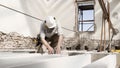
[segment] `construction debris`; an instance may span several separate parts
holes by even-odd
[[[70,37],[72,38],[65,38],[64,40],[64,44],[63,42],[64,47],[68,50],[95,50],[97,48],[98,44],[96,41],[86,38],[82,38],[78,43],[78,40],[77,39],[73,37],[74,38]]]
[[[79,41],[74,37],[68,37],[64,39],[63,48],[64,48],[68,50],[86,50],[90,51],[94,50],[98,50],[98,48],[100,45],[100,40],[87,38],[85,37],[80,38],[80,41]],[[120,49],[120,40],[113,40],[111,43],[112,49]],[[107,45],[109,42],[110,41],[106,40],[106,49],[108,45]]]
[[[35,49],[35,46],[36,44],[34,40],[37,38],[27,37],[23,37],[25,36],[18,34],[20,33],[15,32],[11,32],[7,34],[7,33],[0,32],[0,49],[6,50],[5,49],[9,50],[24,49]],[[80,41],[79,41],[74,37],[65,37],[64,40],[62,48],[66,50],[88,50],[89,51],[97,49],[97,48],[100,44],[100,40],[97,40],[84,37],[80,38]],[[120,41],[120,40],[114,40],[111,42],[114,49],[120,49],[120,43],[119,45]],[[107,40],[106,42],[108,42]]]
[[[31,37],[23,37],[25,36],[18,34],[20,33],[13,32],[7,33],[9,34],[1,32],[0,33],[0,49],[14,49],[12,50],[17,49],[34,49],[35,47],[34,46],[35,44],[33,42]]]

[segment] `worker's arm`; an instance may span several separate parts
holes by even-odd
[[[60,35],[58,41],[56,48],[56,54],[60,54],[61,52],[61,48],[60,48],[62,45],[63,39],[63,35]]]
[[[53,49],[48,43],[45,39],[45,34],[44,30],[45,26],[44,25],[44,21],[40,26],[40,37],[41,41],[45,46],[48,50],[48,53],[52,54],[53,52],[54,54],[54,50]]]
[[[53,48],[52,48],[44,38],[41,38],[42,43],[43,43],[48,50],[49,55],[50,54],[53,54],[54,52]]]

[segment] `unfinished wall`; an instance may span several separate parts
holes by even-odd
[[[25,12],[39,18],[44,20],[47,16],[55,16],[57,20],[61,23],[62,27],[66,27],[65,28],[73,30],[74,25],[75,21],[75,13],[74,0],[35,0],[37,1],[31,0],[21,0],[22,7],[24,11]],[[37,26],[33,24],[36,23],[39,25],[41,24],[41,21],[35,20],[28,17],[26,17],[27,21],[28,22],[32,24],[28,24],[31,28],[30,27],[31,32],[35,32],[34,33],[33,35],[37,35],[35,34],[39,33],[40,26],[39,28],[39,26],[35,27]],[[67,30],[63,29],[63,32],[65,36],[67,36],[71,35],[72,32]]]
[[[120,8],[119,9],[120,5],[119,6],[120,2],[119,0],[109,0],[110,6],[110,18],[113,25],[113,27],[117,28],[120,32],[120,23],[117,22],[120,20],[119,12],[118,12]],[[98,2],[98,0],[95,0],[95,18],[96,30],[95,35],[94,33],[92,37],[96,39],[100,39],[100,35],[101,37],[100,33],[101,35],[102,21],[102,11],[100,6]],[[107,28],[108,24],[106,21],[106,39],[108,39],[108,26]],[[120,39],[120,33],[119,33],[113,38],[116,39]],[[108,0],[104,0],[106,4],[106,2]],[[111,32],[111,34],[112,34],[112,33]]]
[[[24,35],[25,36],[30,36],[31,35],[30,30],[31,27],[29,26],[27,21],[26,20],[24,15],[20,14],[5,8],[0,6],[0,31],[7,33],[12,32],[17,32]],[[21,5],[22,5],[19,0],[11,0],[13,1],[9,0],[0,0],[0,4],[2,4],[15,9],[21,11],[23,11]]]
[[[36,1],[32,0],[11,0],[13,1],[9,0],[5,1],[6,0],[1,0],[0,3],[1,4],[2,4],[15,9],[26,13],[36,17],[44,20],[46,16],[47,16],[51,15],[56,17],[58,21],[62,24],[63,27],[73,30],[73,28],[75,20],[74,18],[75,18],[74,1],[75,0],[64,0],[66,1],[62,0],[34,0]],[[17,32],[24,35],[25,36],[35,36],[39,33],[40,27],[39,28],[41,21],[36,20],[29,17],[27,17],[23,15],[10,10],[2,7],[0,5],[0,16],[1,14],[0,19],[1,17],[0,24],[0,31],[6,32],[10,33],[8,32]],[[68,31],[63,29],[64,35],[68,36],[68,34],[71,34],[71,31]]]
[[[30,37],[24,37],[24,36],[19,34],[15,32],[11,32],[7,34],[2,32],[0,32],[0,51],[11,51],[19,49],[23,50],[26,49],[35,49],[35,43],[34,43],[32,38]]]
[[[51,15],[56,17],[59,22],[60,22],[63,27],[73,30],[75,23],[75,7],[74,0],[34,0],[36,1],[32,0],[0,0],[0,4],[2,4],[15,9],[26,13],[36,17],[44,20],[46,16]],[[32,36],[37,37],[35,36],[39,33],[41,21],[36,20],[31,18],[15,12],[7,9],[0,6],[0,31],[7,33],[12,32],[16,32],[25,36]],[[95,0],[95,19],[96,29],[95,33],[84,33],[80,34],[80,38],[86,38],[89,40],[93,39],[97,39],[100,40],[101,29],[102,21],[102,12],[100,6],[98,2],[98,0]],[[114,27],[120,30],[120,22],[119,24],[120,18],[120,11],[119,13],[120,5],[120,0],[111,0],[110,3],[110,10],[111,20]],[[69,36],[74,35],[74,32],[63,29],[63,32],[65,36]],[[119,33],[113,38],[116,39],[120,39],[120,33]],[[109,27],[106,27],[106,39],[108,39],[108,33],[107,28]],[[106,26],[108,25],[106,22]],[[75,42],[75,44],[73,43],[75,46],[76,44]],[[94,44],[97,45],[99,44]],[[108,0],[104,0],[106,1]],[[81,40],[83,39],[79,39]],[[86,45],[88,45],[87,43]]]

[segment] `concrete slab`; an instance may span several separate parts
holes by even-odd
[[[20,53],[4,52],[0,52],[0,67],[5,68],[74,68],[72,67],[77,68],[81,68],[85,66],[86,67],[88,66],[90,68],[90,66],[92,66],[91,68],[108,68],[110,67],[105,64],[108,64],[113,65],[111,64],[112,63],[115,61],[115,59],[117,57],[117,62],[116,60],[115,64],[116,62],[118,67],[119,67],[120,63],[119,56],[120,58],[120,54],[117,54],[118,55],[117,56],[116,55],[116,54],[111,54],[113,55],[110,54],[108,53],[98,52],[100,53],[96,52],[92,52],[76,51],[65,51],[61,53],[63,54],[62,55],[58,55],[54,54],[54,55],[43,54],[43,55],[35,53],[29,54],[31,53]],[[108,62],[105,61],[109,61],[107,60],[111,61],[112,62],[110,63]],[[112,59],[110,59],[110,56],[108,55],[112,55],[111,56]],[[116,56],[114,59],[114,57],[112,56],[114,55]]]
[[[37,62],[36,62],[29,64],[18,66],[14,66],[10,68],[82,68],[82,67],[87,65],[91,63],[91,55],[89,54],[81,54],[83,55],[69,56],[56,58],[45,60]]]
[[[1,56],[0,61],[0,67],[4,68],[8,68],[12,66],[21,65],[28,64],[41,61],[44,60],[50,59],[53,58],[62,57],[62,55],[46,55],[36,54],[22,53],[23,54],[17,53],[10,53],[6,54],[3,54],[3,57],[1,53],[0,58]]]
[[[116,64],[117,62],[116,67],[116,68],[120,68],[120,53],[118,53],[116,54],[117,58]]]
[[[113,55],[109,55],[98,60],[82,68],[116,68],[116,55],[115,54]]]
[[[92,53],[91,56],[92,54],[91,61],[94,62],[108,55],[109,54],[103,53]]]

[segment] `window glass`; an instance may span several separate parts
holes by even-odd
[[[94,31],[94,6],[92,2],[92,4],[88,4],[86,1],[84,5],[84,3],[79,4],[78,7],[78,21],[79,23],[78,22],[79,31]],[[87,4],[86,5],[86,3],[87,3]]]
[[[94,18],[94,13],[93,15],[94,11],[95,10],[84,10],[83,13],[83,20],[93,20]]]
[[[79,24],[79,31],[94,31],[94,24],[92,23],[88,24]]]

